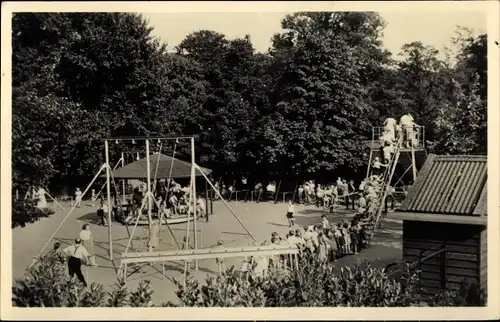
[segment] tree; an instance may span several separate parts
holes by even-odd
[[[32,14],[16,14],[13,21],[13,71],[14,75],[13,98],[13,153],[14,183],[20,183],[28,178],[35,184],[54,184],[49,188],[56,189],[60,185],[73,185],[87,183],[104,161],[102,143],[104,137],[112,135],[138,135],[155,134],[176,127],[169,125],[169,118],[158,119],[158,115],[165,115],[164,110],[168,108],[170,84],[165,81],[168,71],[164,67],[166,48],[150,36],[151,30],[140,15],[124,13],[54,13]],[[111,149],[111,160],[117,160],[119,155],[117,150]],[[33,120],[44,120],[34,125]]]
[[[453,60],[454,64],[450,71],[448,76],[451,80],[446,93],[446,99],[439,107],[437,117],[434,121],[437,133],[436,140],[432,143],[431,148],[435,153],[458,154],[487,154],[487,102],[486,79],[486,38],[484,34],[474,38],[468,29],[459,28],[453,42],[457,49]]]
[[[64,95],[64,91],[55,71],[55,67],[59,63],[62,53],[68,49],[72,40],[71,26],[66,18],[61,14],[20,13],[13,16],[13,32],[12,36],[13,50],[13,85],[12,146],[13,188],[26,191],[33,185],[47,185],[52,177],[60,170],[54,162],[55,157],[58,153],[58,147],[68,139],[60,134],[74,131],[76,120],[82,116],[79,110],[79,106]]]
[[[403,46],[401,54],[404,58],[398,65],[398,83],[399,91],[403,94],[402,101],[404,108],[401,114],[410,113],[414,116],[415,120],[418,125],[425,126],[426,138],[431,141],[436,138],[436,132],[433,121],[436,118],[439,105],[446,100],[451,85],[450,70],[445,66],[444,62],[437,58],[438,51],[431,46],[426,46],[420,42],[412,42]]]
[[[263,76],[261,62],[265,62],[260,55],[255,55],[253,46],[248,36],[241,39],[227,40],[224,35],[212,31],[202,30],[188,35],[177,48],[178,54],[200,65],[203,71],[204,79],[207,83],[208,87],[206,99],[201,107],[198,119],[200,139],[199,153],[212,169],[219,173],[239,171],[238,162],[244,155],[244,147],[248,146],[248,139],[258,111],[257,106],[265,102],[266,92],[266,83],[261,80]]]
[[[454,98],[448,103],[441,105],[437,116],[434,122],[435,124],[438,140],[432,144],[430,148],[436,153],[443,154],[486,154],[486,146],[478,143],[482,141],[481,134],[481,129],[484,125],[484,112],[485,108],[484,103],[480,98],[479,91],[479,82],[477,79],[474,83],[468,84],[467,88],[463,88],[458,82],[454,81]]]
[[[387,60],[386,53],[381,49],[378,37],[383,26],[383,22],[378,15],[370,13],[321,13],[297,13],[286,17],[281,24],[285,32],[275,35],[271,52],[277,61],[276,69],[281,75],[277,77],[276,86],[272,95],[272,103],[275,107],[273,112],[265,118],[268,122],[263,128],[261,136],[268,139],[266,158],[270,167],[283,169],[283,165],[287,165],[286,171],[294,174],[305,173],[310,177],[312,172],[320,176],[334,171],[353,174],[364,165],[363,154],[363,141],[367,139],[372,125],[367,116],[373,111],[368,104],[367,84],[371,84],[380,75]]]

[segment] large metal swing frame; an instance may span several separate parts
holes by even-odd
[[[126,265],[132,263],[146,263],[161,262],[163,268],[165,260],[185,260],[184,277],[186,277],[187,267],[187,260],[194,259],[196,263],[196,269],[198,269],[198,259],[213,258],[215,250],[205,249],[198,249],[197,234],[198,230],[196,226],[197,218],[196,195],[196,169],[200,172],[206,181],[253,241],[255,243],[255,238],[215,187],[207,176],[195,161],[194,136],[178,136],[176,137],[113,137],[105,139],[105,162],[100,168],[82,194],[82,200],[95,182],[100,176],[104,169],[106,173],[106,188],[108,207],[108,228],[109,260],[114,266],[112,228],[111,185],[112,179],[117,193],[118,189],[112,173],[118,164],[124,164],[124,153],[121,154],[121,158],[112,170],[110,164],[109,141],[145,141],[146,150],[147,174],[146,178],[147,184],[147,192],[142,204],[131,235],[129,232],[129,240],[125,252],[121,254],[121,261],[119,269],[115,272],[126,281],[127,276]],[[188,138],[191,142],[191,179],[189,204],[192,204],[193,216],[194,250],[180,251],[157,251],[137,252],[129,253],[128,250],[132,242],[137,224],[144,208],[147,204],[148,227],[151,235],[152,221],[152,204],[149,198],[153,198],[156,203],[151,187],[150,150],[150,140],[180,140]],[[256,255],[264,255],[297,254],[298,250],[292,247],[261,247],[250,246],[224,250],[222,254],[218,254],[221,258],[228,257],[238,257]],[[48,240],[30,266],[34,265],[36,261],[40,256],[76,207],[76,202]],[[191,219],[189,211],[186,230],[186,245],[189,246],[190,224]],[[161,213],[160,222],[160,232],[164,211],[158,207]],[[167,227],[175,240],[172,230],[166,222]]]

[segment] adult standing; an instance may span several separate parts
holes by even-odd
[[[303,203],[304,189],[303,185],[300,185],[298,188],[298,199],[300,204],[302,204]]]
[[[414,118],[409,112],[401,117],[400,122],[402,128],[404,133],[404,140],[406,143],[406,147],[410,148],[412,143],[414,134],[414,127],[418,125],[414,122]]]
[[[393,138],[395,138],[396,127],[397,123],[396,119],[395,119],[391,117],[389,118],[387,118],[384,122],[384,132],[389,133],[389,135]]]
[[[81,269],[82,264],[86,264],[88,262],[89,254],[86,248],[82,244],[81,238],[75,239],[75,244],[68,247],[64,249],[64,253],[68,258],[68,268],[70,277],[76,276],[86,287],[87,283]]]
[[[45,193],[46,195],[46,192],[44,188],[41,187],[40,186],[34,194],[35,195],[34,198],[38,199],[37,206],[37,208],[42,210],[46,208],[47,208],[47,203]]]

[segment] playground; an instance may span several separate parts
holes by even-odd
[[[127,227],[113,222],[112,230],[114,264],[109,261],[108,228],[99,226],[96,208],[91,201],[83,201],[81,208],[76,208],[54,237],[53,242],[59,241],[64,246],[71,245],[85,223],[89,223],[94,239],[94,250],[98,267],[84,266],[83,270],[89,283],[96,282],[108,287],[116,283],[121,254],[125,251],[128,240]],[[13,279],[21,278],[41,247],[50,237],[67,213],[57,206],[55,214],[31,225],[13,230]],[[257,241],[257,246],[261,242],[269,239],[272,232],[286,234],[289,229],[285,215],[288,206],[284,203],[264,202],[258,203],[230,202],[230,205]],[[215,201],[214,206],[214,215],[210,217],[210,221],[201,220],[197,222],[199,249],[214,248],[218,240],[224,240],[224,247],[247,246],[253,241],[222,201]],[[398,221],[381,219],[382,225],[368,248],[355,255],[351,255],[340,258],[337,265],[341,266],[354,264],[358,261],[368,260],[377,268],[401,260],[401,248],[402,224]],[[132,289],[142,280],[149,280],[155,293],[155,305],[168,301],[176,302],[174,278],[182,283],[184,268],[183,262],[164,262],[164,277],[162,273],[162,266],[159,262],[151,266],[146,263],[142,263],[130,268],[127,283]],[[296,206],[296,224],[302,226],[320,223],[322,213],[326,213],[330,222],[337,222],[354,216],[353,210],[346,210],[342,207],[329,214],[322,209],[311,206]],[[201,281],[208,275],[218,275],[217,265],[214,259],[198,260],[198,270],[191,268],[191,275]],[[160,250],[176,250],[177,247],[168,229],[162,229],[160,237]],[[144,247],[147,242],[147,226],[138,227],[133,242],[136,248]],[[186,223],[169,226],[180,244],[186,233]],[[242,257],[225,259],[226,268],[234,264],[237,270],[241,266]],[[72,208],[69,202],[61,202],[66,209]]]

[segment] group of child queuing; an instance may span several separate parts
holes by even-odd
[[[380,206],[380,195],[382,184],[382,178],[378,175],[373,175],[362,181],[357,192],[352,182],[346,186],[346,180],[339,179],[336,185],[331,186],[323,190],[319,184],[314,191],[314,181],[309,181],[304,185],[310,199],[315,191],[317,205],[319,206],[322,200],[324,207],[331,207],[336,204],[339,190],[352,196],[344,202],[348,208],[351,203],[353,210],[357,204],[357,211],[354,217],[350,222],[345,219],[338,223],[330,224],[326,214],[322,215],[320,224],[292,230],[283,238],[274,233],[271,237],[271,244],[287,242],[300,247],[311,253],[317,255],[320,260],[333,259],[350,254],[357,254],[367,242],[373,228],[373,224]],[[294,205],[290,199],[286,215],[289,227],[295,227],[294,212]],[[393,210],[395,205],[394,189],[390,186],[385,202],[385,212],[389,210],[389,201]]]
[[[150,200],[150,206],[153,211],[160,219],[162,212],[165,219],[181,215],[194,214],[192,203],[189,202],[190,198],[191,190],[189,186],[183,187],[172,179],[168,185],[158,185],[152,190],[153,196]],[[128,224],[132,222],[140,215],[146,213],[148,206],[143,203],[147,193],[147,186],[144,182],[138,187],[133,188],[132,200],[124,203],[122,198],[116,194],[113,196],[111,208],[113,218],[117,221]],[[98,207],[97,214],[100,220],[100,225],[106,226],[107,219],[106,215],[109,211],[109,207],[106,199],[101,196]],[[197,216],[202,217],[206,216],[206,203],[204,198],[198,195],[196,202]],[[93,201],[97,198],[93,190]]]
[[[355,218],[349,222],[345,219],[336,224],[330,223],[325,215],[322,215],[320,224],[302,227],[290,230],[284,237],[275,232],[271,236],[271,244],[283,244],[287,243],[298,247],[303,251],[315,256],[320,260],[335,260],[340,257],[351,254],[358,254],[365,244],[367,235],[364,226],[359,218]]]

